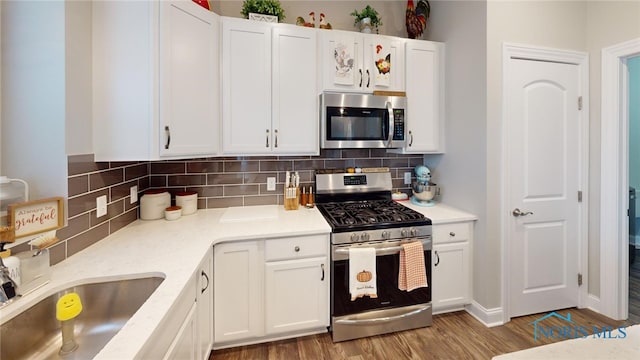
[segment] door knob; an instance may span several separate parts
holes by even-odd
[[[517,217],[522,216],[532,215],[533,213],[534,212],[528,211],[522,212],[520,209],[516,208],[512,211],[513,216]]]

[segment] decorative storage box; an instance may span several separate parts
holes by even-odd
[[[267,22],[274,23],[278,23],[278,18],[277,16],[262,14],[253,13],[249,13],[249,19],[251,20]]]

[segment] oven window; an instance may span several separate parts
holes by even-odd
[[[427,303],[431,301],[431,251],[425,251],[425,265],[429,287],[416,289],[410,292],[398,290],[399,254],[376,256],[377,290],[378,298],[373,299],[365,297],[351,301],[349,290],[349,277],[348,260],[334,261],[332,271],[332,316],[338,316],[349,315],[371,310],[376,310]]]
[[[388,136],[387,113],[384,109],[379,109],[341,108],[335,107],[329,107],[327,110],[327,121],[326,125],[327,136],[327,140],[335,140],[339,141],[350,140],[386,140]]]

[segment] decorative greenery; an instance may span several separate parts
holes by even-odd
[[[245,18],[249,19],[249,13],[254,13],[270,15],[277,16],[280,21],[284,20],[285,16],[283,8],[282,8],[279,0],[245,0],[241,9],[241,13]]]
[[[358,27],[362,19],[367,18],[371,18],[371,25],[374,26],[378,31],[378,26],[383,25],[382,22],[381,17],[379,17],[379,13],[373,8],[369,4],[360,12],[354,10],[350,15],[355,17],[354,26]]]

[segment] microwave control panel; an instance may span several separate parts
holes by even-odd
[[[400,140],[400,141],[404,140],[405,128],[404,123],[405,125],[404,118],[404,109],[394,109],[393,112],[394,119],[394,123],[393,140]]]

